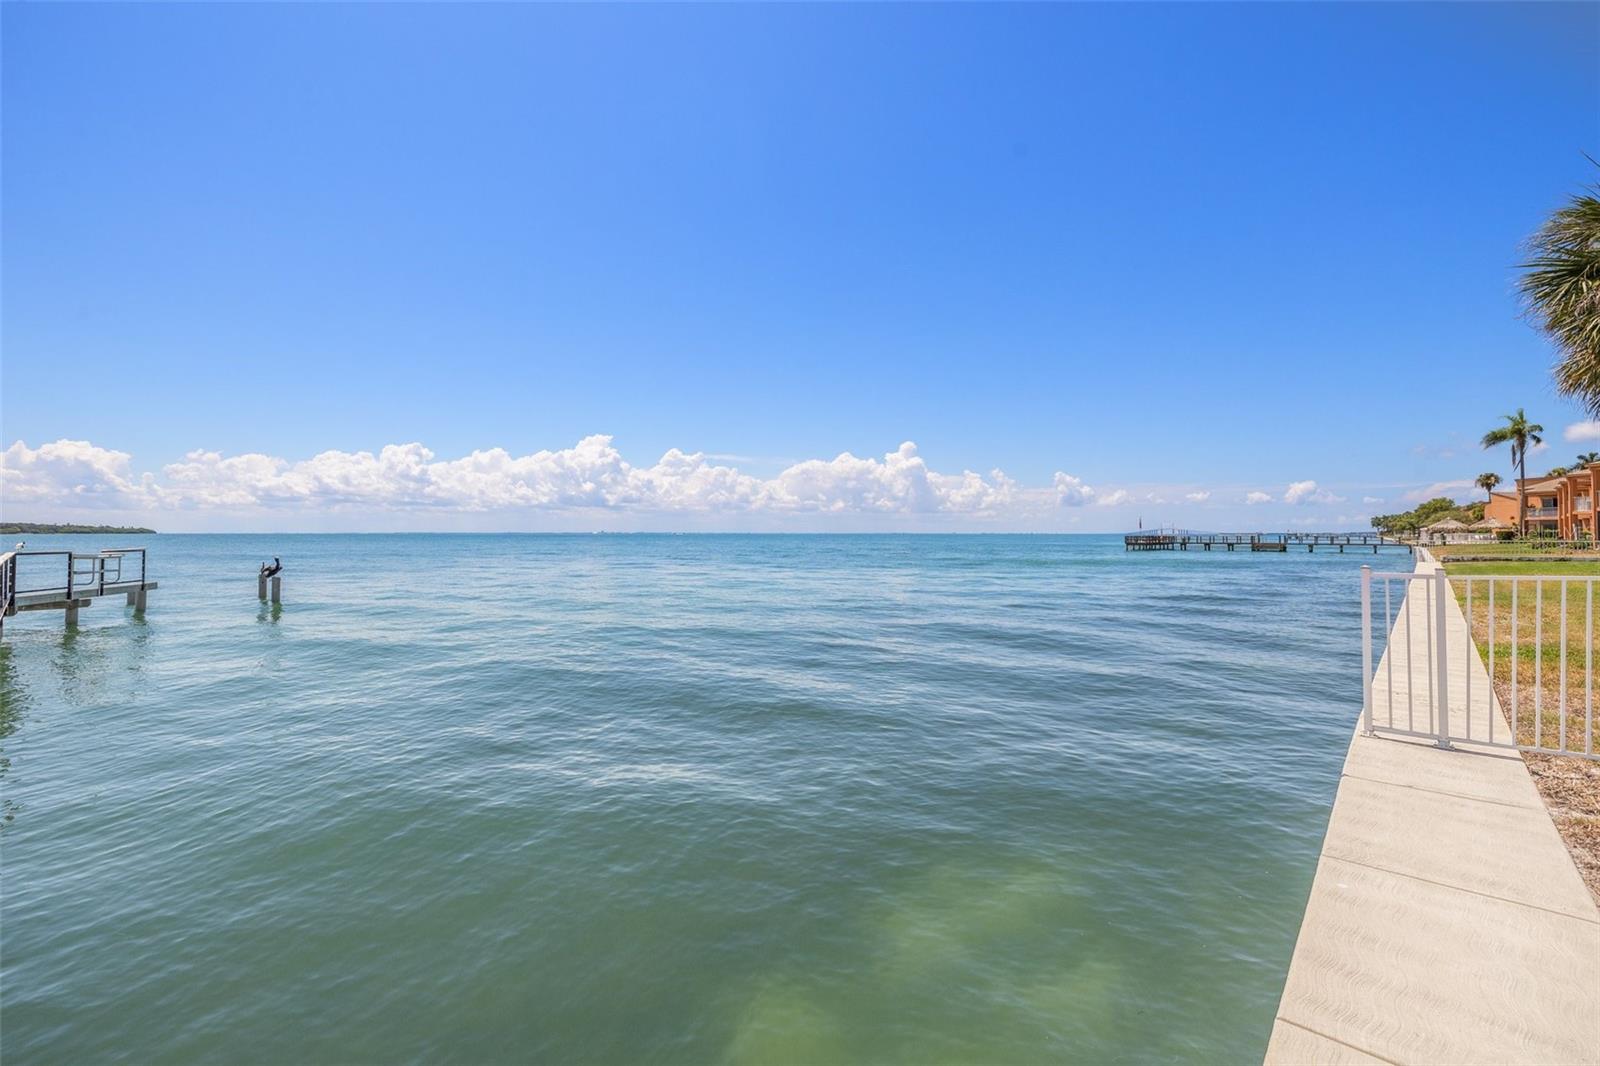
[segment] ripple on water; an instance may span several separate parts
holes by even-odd
[[[151,540],[160,587],[143,622],[114,604],[92,607],[74,635],[42,615],[10,620],[0,652],[0,878],[7,1050],[20,1061],[195,1060],[928,1061],[1251,1059],[1263,1050],[1354,713],[1356,556],[1127,556],[1113,537],[929,537],[161,536]],[[247,578],[257,560],[277,553],[289,563],[283,609],[260,607]],[[368,578],[408,558],[435,586],[424,610],[411,588]]]

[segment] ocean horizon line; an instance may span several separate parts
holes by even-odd
[[[1092,531],[995,530],[547,530],[166,530],[130,535],[139,537],[162,536],[478,536],[583,537],[587,536],[754,537],[1119,537],[1162,532],[1154,529]],[[1337,535],[1370,534],[1374,530],[1318,529],[1301,529],[1180,530],[1182,534],[1203,536],[1290,535]],[[64,533],[19,533],[14,536],[131,536],[112,532],[91,532]]]

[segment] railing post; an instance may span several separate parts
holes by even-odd
[[[1362,658],[1362,690],[1363,734],[1373,735],[1372,713],[1372,643],[1371,588],[1372,568],[1364,564],[1361,568]]]
[[[1435,602],[1436,680],[1438,705],[1436,719],[1437,747],[1450,749],[1447,653],[1447,640],[1446,625],[1447,611],[1446,596],[1450,593],[1446,573],[1440,565],[1435,571]]]

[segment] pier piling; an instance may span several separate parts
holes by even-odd
[[[264,601],[268,599],[269,581],[271,591],[270,598],[272,603],[281,604],[281,588],[283,565],[280,557],[274,557],[272,564],[262,563],[258,572],[258,599]]]

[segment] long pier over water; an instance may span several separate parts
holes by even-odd
[[[1178,530],[1157,530],[1127,534],[1124,539],[1126,551],[1163,551],[1216,550],[1285,553],[1292,547],[1303,547],[1310,553],[1320,548],[1343,553],[1348,550],[1370,550],[1375,554],[1384,547],[1412,551],[1410,543],[1374,532],[1324,533],[1246,533],[1237,534],[1207,533]]]

